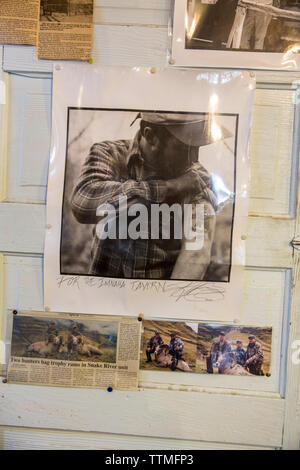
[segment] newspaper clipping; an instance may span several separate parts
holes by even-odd
[[[0,43],[5,44],[18,44],[35,45],[37,40],[37,36],[39,17],[40,0],[29,0],[25,1],[13,0],[0,0]]]
[[[40,20],[37,53],[38,58],[51,59],[58,59],[62,60],[66,59],[75,60],[89,60],[91,56],[93,25],[93,0],[41,0],[40,9]]]
[[[135,319],[116,317],[105,317],[94,315],[51,315],[26,313],[14,315],[11,350],[11,354],[8,370],[8,381],[12,383],[33,384],[52,386],[100,388],[108,388],[124,390],[136,390],[138,386],[139,355],[141,331],[141,323]]]

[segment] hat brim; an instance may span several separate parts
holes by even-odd
[[[229,130],[222,126],[213,119],[206,120],[190,123],[175,125],[165,125],[166,129],[178,140],[188,146],[193,146],[197,147],[209,145],[217,142],[222,141],[232,136],[232,134]]]

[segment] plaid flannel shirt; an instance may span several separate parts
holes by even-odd
[[[127,196],[128,207],[134,203],[140,202],[146,205],[164,203],[166,199],[166,184],[164,180],[154,179],[154,175],[146,175],[139,145],[140,133],[139,131],[133,140],[104,141],[93,145],[85,162],[78,182],[74,190],[71,203],[74,216],[79,222],[88,224],[97,223],[99,219],[96,215],[98,205],[108,203],[118,207],[120,196]],[[89,273],[90,275],[122,278],[169,279],[181,248],[182,240],[122,239],[111,240],[113,239],[100,240],[97,236],[94,228],[94,239],[92,247],[92,260]],[[197,202],[201,201],[206,204],[205,210],[214,213],[215,196],[212,191],[209,174],[199,162],[192,166],[198,177],[202,190]]]

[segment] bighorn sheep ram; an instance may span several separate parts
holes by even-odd
[[[83,343],[81,337],[72,336],[72,341],[74,348],[79,354],[88,356],[89,358],[93,355],[102,355],[102,352],[97,348],[88,343]]]
[[[220,354],[218,358],[218,363],[216,364],[223,364],[223,366],[219,369],[221,374],[231,375],[242,376],[251,376],[254,375],[247,371],[247,369],[242,366],[238,364],[234,358],[231,358],[232,362],[227,361],[223,359],[222,354]]]
[[[167,367],[171,368],[172,364],[172,356],[169,352],[169,347],[167,344],[163,344],[156,347],[155,352],[155,360],[156,364],[160,367]],[[192,372],[189,366],[184,360],[180,359],[176,365],[176,368],[183,371],[188,371]]]
[[[63,345],[63,341],[61,336],[58,336],[54,337],[53,341],[46,343],[46,341],[41,341],[30,344],[27,349],[27,352],[32,353],[36,353],[42,357],[46,357],[53,354],[57,352],[59,352],[60,347]]]

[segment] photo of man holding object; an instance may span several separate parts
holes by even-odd
[[[130,113],[114,111],[69,109],[69,136],[75,134],[69,142],[66,171],[61,253],[61,274],[79,274],[78,265],[70,271],[70,264],[75,265],[73,256],[72,263],[64,262],[69,257],[71,245],[77,240],[67,238],[72,224],[78,234],[80,226],[82,234],[88,231],[84,228],[93,226],[89,238],[91,252],[89,260],[87,253],[82,273],[95,276],[137,279],[148,279],[229,280],[230,270],[231,233],[233,220],[234,198],[234,168],[235,160],[234,139],[236,120],[234,116],[223,117],[219,119],[206,113],[176,113],[146,112]],[[127,131],[133,138],[107,139],[91,145],[87,156],[78,167],[78,156],[72,148],[80,142],[74,132],[82,123],[83,115],[92,117],[87,124],[91,130],[97,121],[105,127],[105,118],[108,114],[111,122],[113,112],[122,129],[127,122]],[[216,175],[212,175],[200,161],[200,154],[206,148],[214,148],[214,154],[220,161],[222,152],[226,155],[230,164],[225,171],[229,187]],[[70,179],[74,167],[72,160],[77,158],[76,179]],[[87,129],[79,132],[79,136],[90,137]]]

